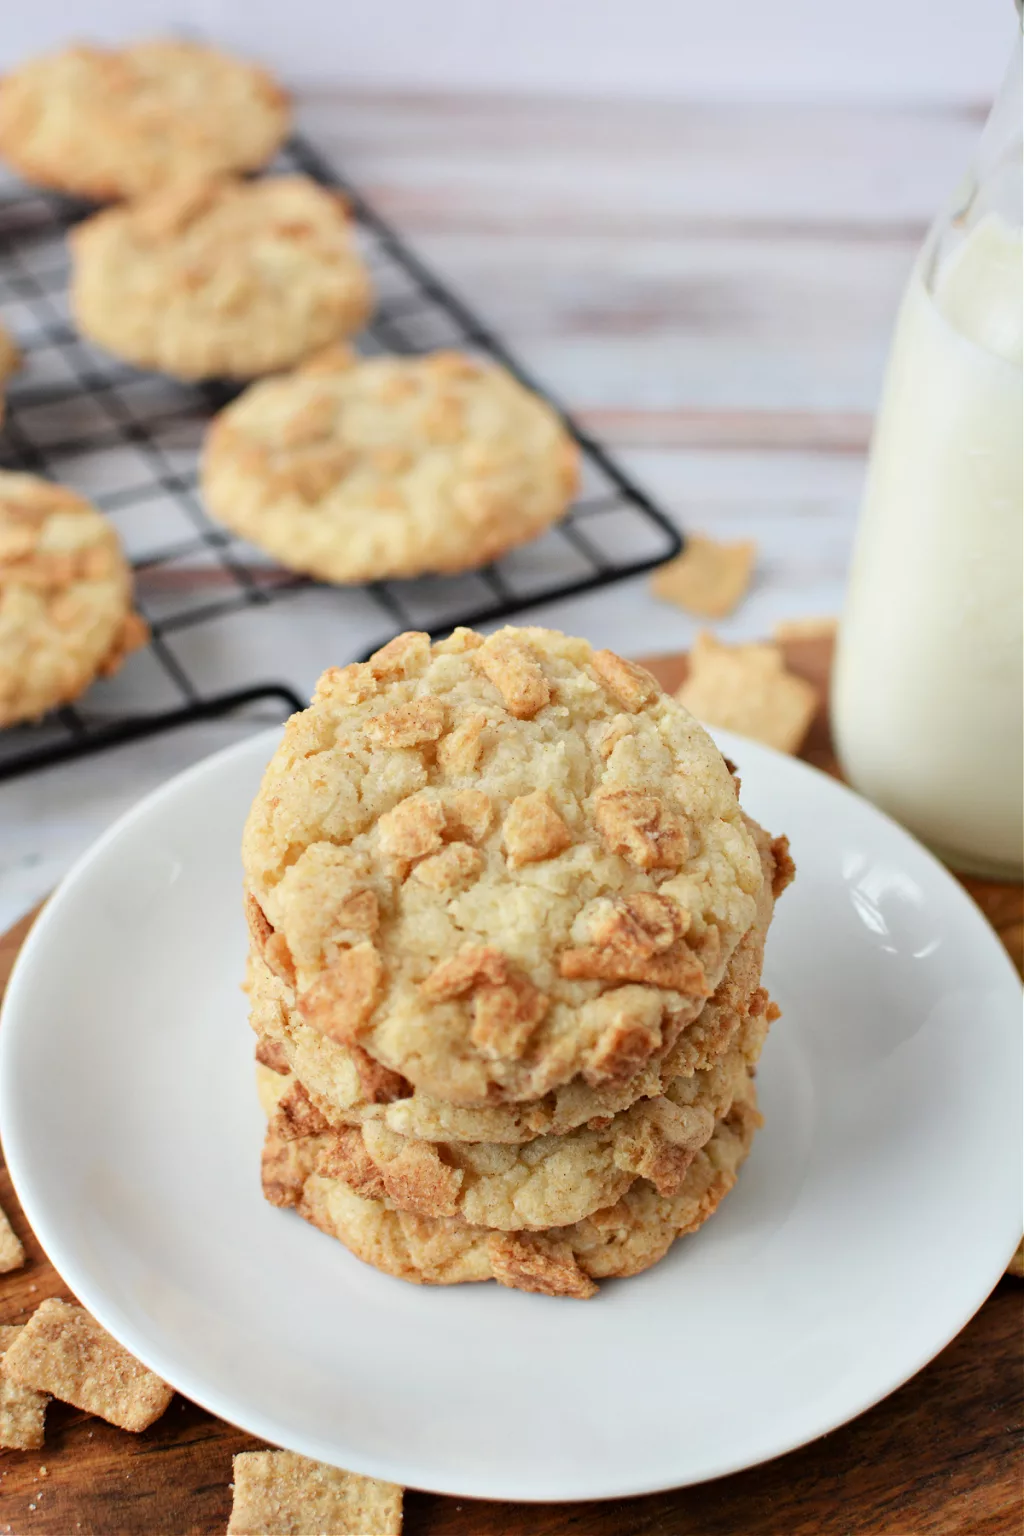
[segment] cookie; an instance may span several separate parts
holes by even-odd
[[[0,324],[0,422],[5,414],[5,403],[2,391],[7,379],[20,367],[21,361],[20,351],[13,339],[4,327]]]
[[[116,51],[82,44],[39,57],[7,74],[0,83],[0,152],[26,180],[99,202],[135,196],[178,179],[259,168],[272,158],[288,131],[290,114],[286,96],[267,73],[202,44],[180,38],[142,41]]]
[[[673,1043],[712,996],[740,939],[753,922],[763,877],[757,848],[741,813],[733,778],[710,736],[642,670],[554,630],[507,628],[486,639],[464,629],[432,647],[426,634],[400,635],[367,662],[325,672],[309,709],[292,717],[253,804],[243,842],[247,913],[254,947],[290,990],[301,1022],[371,1062],[372,1098],[399,1099],[413,1086],[455,1104],[473,1106],[536,1099],[578,1076],[594,1088],[628,1079]]]
[[[95,508],[69,490],[30,475],[0,472],[0,726],[31,719],[79,696],[97,676],[115,672],[126,654],[145,640],[147,627],[132,610],[132,577],[113,526]]]
[[[704,1148],[695,1155],[676,1194],[664,1197],[646,1180],[637,1180],[619,1201],[579,1222],[540,1233],[504,1232],[469,1226],[451,1218],[427,1217],[390,1209],[381,1201],[358,1195],[344,1181],[296,1165],[295,1143],[283,1143],[269,1131],[264,1156],[264,1174],[283,1156],[291,1158],[292,1180],[287,1199],[276,1202],[291,1205],[308,1221],[349,1248],[358,1258],[382,1271],[413,1283],[453,1284],[494,1279],[507,1286],[526,1291],[585,1298],[596,1293],[596,1280],[634,1275],[659,1262],[678,1238],[702,1226],[732,1188],[761,1120],[750,1078]]]
[[[210,514],[290,568],[339,584],[462,570],[482,565],[540,533],[563,515],[577,488],[577,451],[556,412],[502,369],[447,351],[422,357],[357,359],[339,348],[289,376],[257,383],[219,414],[210,429],[202,464],[202,487]]]
[[[332,1128],[376,1120],[398,1134],[433,1141],[524,1143],[538,1136],[560,1136],[597,1117],[617,1114],[642,1098],[662,1094],[672,1079],[709,1067],[734,1046],[749,1016],[774,1018],[773,1006],[760,985],[766,935],[776,895],[789,880],[788,855],[783,838],[773,843],[755,823],[748,823],[760,851],[764,876],[754,923],[737,945],[715,994],[665,1053],[628,1078],[595,1087],[578,1078],[533,1102],[499,1104],[478,1108],[456,1106],[416,1090],[406,1097],[378,1102],[374,1094],[377,1081],[373,1060],[306,1026],[286,1001],[290,991],[257,954],[251,956],[248,986],[251,1006],[250,1021],[260,1040],[257,1049],[259,1060],[273,1060],[278,1070],[295,1072],[312,1104]]]
[[[403,1137],[374,1121],[335,1132],[323,1145],[314,1171],[342,1179],[359,1194],[383,1201],[390,1208],[427,1216],[456,1218],[466,1224],[510,1231],[537,1230],[572,1224],[619,1200],[638,1178],[648,1179],[663,1196],[677,1194],[694,1155],[708,1142],[716,1124],[742,1092],[751,1065],[757,1061],[767,1030],[768,1012],[746,1019],[741,1039],[716,1065],[670,1082],[663,1095],[642,1100],[617,1115],[601,1117],[563,1136],[545,1135],[523,1144],[435,1142]],[[293,1136],[292,1105],[305,1109],[302,1085],[294,1084],[297,1100],[289,1089],[281,1095],[273,1126],[283,1139],[301,1139]]]
[[[138,366],[160,370],[183,379],[222,376],[245,379],[290,365],[359,328],[371,310],[369,277],[353,241],[347,211],[338,196],[304,176],[281,176],[248,183],[224,178],[183,182],[126,205],[104,210],[74,228],[70,237],[72,255],[71,306],[79,330],[108,351]]]

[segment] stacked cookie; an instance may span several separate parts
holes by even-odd
[[[784,838],[773,841],[741,812],[731,770],[703,729],[640,668],[554,631],[506,629],[486,639],[465,629],[432,646],[426,634],[403,634],[364,663],[325,672],[310,708],[291,719],[252,808],[244,839],[251,1017],[269,1126],[263,1157],[263,1189],[271,1203],[291,1207],[377,1268],[413,1281],[446,1283],[493,1278],[518,1289],[587,1297],[601,1277],[634,1274],[660,1259],[678,1236],[702,1224],[732,1186],[759,1120],[751,1075],[775,1010],[759,983],[772,903],[793,872]]]

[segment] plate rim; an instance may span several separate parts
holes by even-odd
[[[621,1480],[590,1487],[555,1485],[545,1471],[549,1484],[526,1492],[475,1476],[469,1467],[460,1487],[448,1486],[401,1465],[401,1458],[315,1448],[303,1434],[289,1436],[286,1425],[257,1405],[237,1404],[219,1386],[193,1382],[191,1370],[180,1371],[160,1346],[138,1336],[132,1324],[65,1246],[46,1213],[45,1201],[38,1204],[24,1146],[0,1133],[14,1190],[32,1230],[58,1275],[108,1332],[185,1397],[223,1421],[274,1445],[325,1461],[343,1454],[350,1470],[442,1496],[516,1503],[584,1503],[638,1496],[700,1484],[758,1466],[806,1446],[859,1417],[897,1391],[935,1359],[966,1327],[996,1287],[1020,1239],[1015,1227],[1004,1259],[976,1298],[934,1345],[927,1346],[906,1368],[879,1374],[881,1384],[800,1436],[763,1434],[755,1448],[727,1455],[680,1478]],[[21,996],[37,952],[50,944],[49,934],[96,860],[166,799],[187,789],[233,759],[245,760],[266,749],[268,758],[284,727],[272,726],[212,753],[156,786],[112,822],[74,862],[45,903],[15,959],[0,1009],[0,1129],[8,1126],[12,1092],[8,1062],[13,1032],[7,1025],[21,1010]],[[730,756],[751,750],[767,756],[782,773],[808,774],[881,821],[913,847],[954,890],[967,918],[992,953],[994,971],[1016,987],[1018,977],[1001,941],[970,894],[936,856],[903,827],[840,780],[811,764],[734,733],[715,729],[712,736]]]

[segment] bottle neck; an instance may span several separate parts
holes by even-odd
[[[1008,68],[982,133],[974,169],[974,181],[978,192],[985,195],[986,211],[998,212],[1011,226],[1020,229],[1022,221],[1022,120],[1024,116],[1024,90],[1021,85],[1024,68],[1024,41],[1018,20],[1014,45]]]
[[[1022,183],[1024,179],[1024,137],[1022,133],[1022,67],[1024,60],[1021,31],[1018,27],[1008,71],[986,122],[970,169],[951,200],[932,228],[921,257],[921,270],[926,288],[935,295],[944,275],[964,265],[956,281],[960,284],[976,269],[979,289],[998,290],[998,304],[993,292],[993,304],[1008,313],[1002,329],[1020,330],[1015,317],[1020,311],[1022,216]],[[1020,344],[1013,342],[1014,356]]]

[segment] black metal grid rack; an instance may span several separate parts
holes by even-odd
[[[286,712],[304,706],[303,694],[322,665],[367,653],[405,627],[444,633],[455,625],[492,623],[535,605],[592,590],[650,568],[676,554],[682,543],[673,526],[612,459],[570,419],[566,423],[581,448],[584,478],[580,497],[557,528],[485,569],[455,577],[375,582],[359,588],[326,588],[274,566],[264,554],[207,519],[197,493],[197,453],[208,418],[237,392],[225,383],[186,385],[120,364],[78,337],[67,311],[67,230],[89,210],[66,199],[11,183],[0,185],[0,318],[23,350],[24,366],[11,382],[0,446],[0,466],[53,477],[90,497],[115,521],[135,569],[138,606],[151,625],[151,640],[113,679],[96,683],[83,700],[36,723],[0,731],[0,779],[267,699]],[[545,393],[479,318],[426,267],[376,211],[301,138],[294,138],[272,169],[301,171],[343,192],[350,202],[378,298],[374,318],[357,343],[361,351],[414,353],[450,345],[498,360],[537,393]],[[281,676],[280,656],[294,650],[295,636],[304,635],[309,655],[292,660],[292,675]]]

